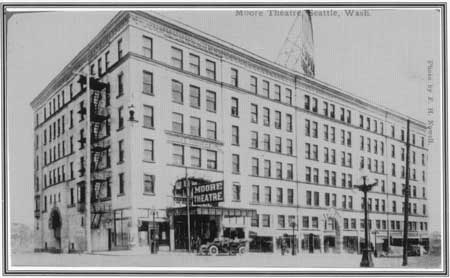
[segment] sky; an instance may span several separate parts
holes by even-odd
[[[430,146],[429,196],[430,230],[440,230],[441,202],[440,161],[442,153],[440,147],[440,113],[438,109],[440,101],[440,14],[434,10],[380,10],[369,10],[367,16],[346,16],[345,10],[339,10],[336,15],[318,15],[312,17],[316,78],[351,93],[423,121],[434,120],[435,124],[432,130],[434,141]],[[7,24],[7,103],[10,206],[12,222],[33,223],[33,115],[30,103],[59,72],[100,30],[114,16],[117,11],[63,11],[20,13],[13,14]],[[255,53],[274,62],[294,20],[293,16],[269,16],[266,10],[262,16],[238,16],[235,9],[207,10],[173,10],[158,12]],[[426,85],[431,82],[434,103],[427,103]],[[433,61],[431,72],[432,81],[427,80],[428,61]],[[431,115],[427,114],[428,107],[434,107],[437,111]]]

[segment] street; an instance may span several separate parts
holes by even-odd
[[[289,255],[283,256],[279,254],[249,253],[249,254],[234,256],[200,256],[193,254],[173,252],[175,253],[161,252],[157,255],[149,254],[135,254],[125,251],[113,251],[108,252],[89,254],[61,254],[39,253],[17,253],[11,255],[12,262],[12,266],[37,266],[42,267],[46,266],[55,267],[178,267],[283,267],[312,268],[359,268],[359,264],[361,260],[361,255],[347,254],[300,254],[296,256]],[[425,256],[419,257],[408,257],[408,268],[436,269],[440,267],[440,256]],[[373,258],[375,268],[402,268],[402,257],[391,257],[389,258]]]

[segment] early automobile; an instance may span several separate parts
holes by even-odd
[[[202,255],[208,255],[215,256],[220,254],[229,255],[244,254],[246,251],[246,246],[247,240],[243,239],[236,239],[224,238],[220,239],[216,238],[211,242],[201,245],[199,252]]]

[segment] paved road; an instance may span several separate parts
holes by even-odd
[[[38,253],[22,253],[12,254],[11,261],[13,266],[37,266],[42,267],[46,266],[63,267],[177,267],[272,267],[321,268],[359,268],[359,264],[361,259],[361,255],[341,254],[303,254],[296,256],[282,256],[278,254],[260,254],[252,253],[239,256],[219,256],[215,257],[205,256],[198,256],[193,254],[160,252],[158,255],[146,254],[135,254],[120,252],[106,252],[108,253],[84,254],[60,254]],[[440,257],[434,256],[423,256],[421,257],[409,257],[409,263],[408,268],[420,268],[433,269],[440,268]],[[374,263],[376,268],[405,268],[401,266],[402,258],[399,256],[394,258],[374,258]]]

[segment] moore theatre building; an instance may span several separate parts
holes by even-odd
[[[380,249],[397,243],[402,237],[404,200],[402,186],[405,182],[406,116],[347,93],[305,74],[295,72],[221,40],[167,19],[143,12],[127,11],[118,13],[101,31],[49,84],[33,101],[35,129],[34,171],[35,221],[35,247],[37,251],[53,250],[67,252],[86,251],[86,227],[90,224],[93,250],[144,248],[153,240],[158,240],[161,250],[187,249],[187,217],[189,209],[191,237],[206,242],[220,236],[252,239],[250,251],[275,252],[281,238],[294,236],[299,248],[307,252],[357,252],[363,238],[362,194],[352,186],[360,183],[359,169],[370,170],[369,180],[379,182],[369,195],[371,241]],[[411,118],[411,188],[409,228],[411,241],[426,245],[428,237],[427,182],[427,149],[424,123]]]

